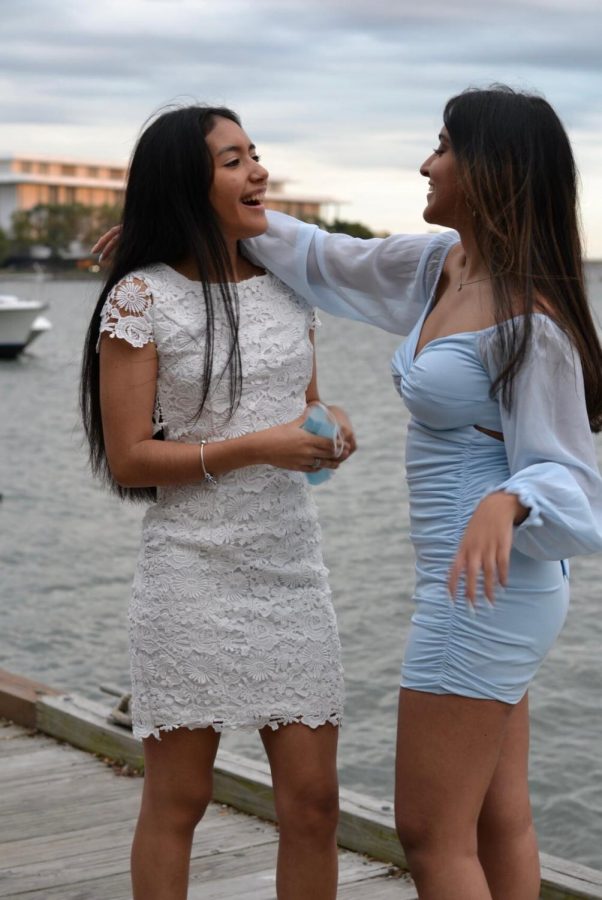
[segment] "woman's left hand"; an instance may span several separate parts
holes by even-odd
[[[347,414],[342,408],[335,405],[328,405],[328,409],[334,418],[337,420],[345,446],[347,457],[354,453],[357,448],[354,430],[350,420]]]
[[[477,596],[477,581],[482,571],[484,594],[490,603],[494,603],[496,582],[504,586],[507,582],[509,561],[512,544],[512,536],[513,526],[519,524],[526,518],[528,512],[515,495],[499,491],[488,496],[479,503],[468,524],[448,577],[448,587],[451,597],[455,599],[459,578],[465,574],[465,596],[474,607]]]

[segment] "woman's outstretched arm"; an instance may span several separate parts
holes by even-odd
[[[315,226],[276,212],[268,212],[269,227],[266,233],[243,243],[244,251],[252,260],[270,270],[313,305],[334,315],[358,320],[397,334],[408,334],[421,315],[428,298],[437,281],[447,250],[458,241],[457,233],[402,235],[365,240],[342,234],[330,234]]]

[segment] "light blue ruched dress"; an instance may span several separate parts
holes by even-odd
[[[429,313],[447,253],[458,241],[457,234],[401,236],[365,241],[327,233],[278,213],[270,213],[268,234],[246,243],[247,252],[322,310],[409,336],[393,355],[393,380],[411,414],[407,437],[406,462],[409,491],[411,538],[416,554],[415,607],[402,667],[402,687],[438,694],[453,694],[517,704],[564,624],[569,600],[567,557],[602,550],[602,486],[586,411],[581,365],[569,339],[546,314],[533,316],[533,339],[515,384],[511,411],[489,393],[499,367],[499,335],[496,327],[437,338],[416,352],[424,320]],[[514,529],[508,584],[497,592],[493,608],[485,599],[481,583],[474,612],[464,598],[462,582],[453,603],[447,589],[447,577],[469,519],[480,501],[493,491],[513,492],[530,511],[523,523]],[[478,430],[475,426],[504,434],[503,442]]]

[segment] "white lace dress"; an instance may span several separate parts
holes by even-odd
[[[339,639],[322,555],[316,507],[303,474],[265,465],[242,468],[220,477],[216,486],[201,483],[158,489],[157,502],[146,511],[129,612],[134,734],[142,738],[179,727],[256,728],[299,722],[315,727],[328,722],[337,725],[342,715],[343,687]],[[159,358],[154,426],[170,441],[194,442],[225,439],[290,421],[302,413],[312,369],[312,349],[309,337],[314,310],[270,273],[238,284],[243,382],[241,404],[230,420],[228,378],[218,379],[199,418],[205,333],[205,307],[201,286],[161,263],[130,274],[113,289],[102,312],[101,331],[139,347],[154,340]],[[216,289],[214,373],[221,372],[226,362],[229,338]]]

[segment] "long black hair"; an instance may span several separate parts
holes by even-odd
[[[492,394],[499,390],[506,406],[511,406],[513,381],[524,360],[532,334],[532,314],[537,308],[538,296],[544,299],[558,325],[567,333],[579,353],[583,369],[587,409],[593,432],[602,429],[602,351],[586,296],[577,203],[577,171],[568,136],[553,108],[542,97],[515,91],[501,84],[487,89],[470,89],[448,100],[443,117],[458,168],[460,183],[474,218],[474,231],[478,249],[490,272],[503,360],[502,368],[492,387]],[[517,297],[525,314],[519,329],[515,319]]]
[[[99,358],[97,351],[101,310],[111,289],[130,272],[157,262],[173,265],[190,258],[196,264],[203,291],[207,323],[202,384],[200,388],[199,415],[207,400],[211,385],[213,366],[215,295],[216,282],[230,333],[230,347],[226,366],[230,387],[230,414],[240,401],[242,382],[241,362],[238,338],[239,317],[238,298],[233,282],[230,258],[209,195],[213,177],[213,161],[205,139],[220,117],[240,125],[239,117],[228,108],[192,105],[165,110],[146,125],[135,147],[129,167],[120,238],[114,254],[110,271],[91,318],[85,341],[80,382],[80,403],[92,470],[121,496],[136,500],[155,499],[156,488],[125,488],[114,482],[107,462],[100,404]]]

